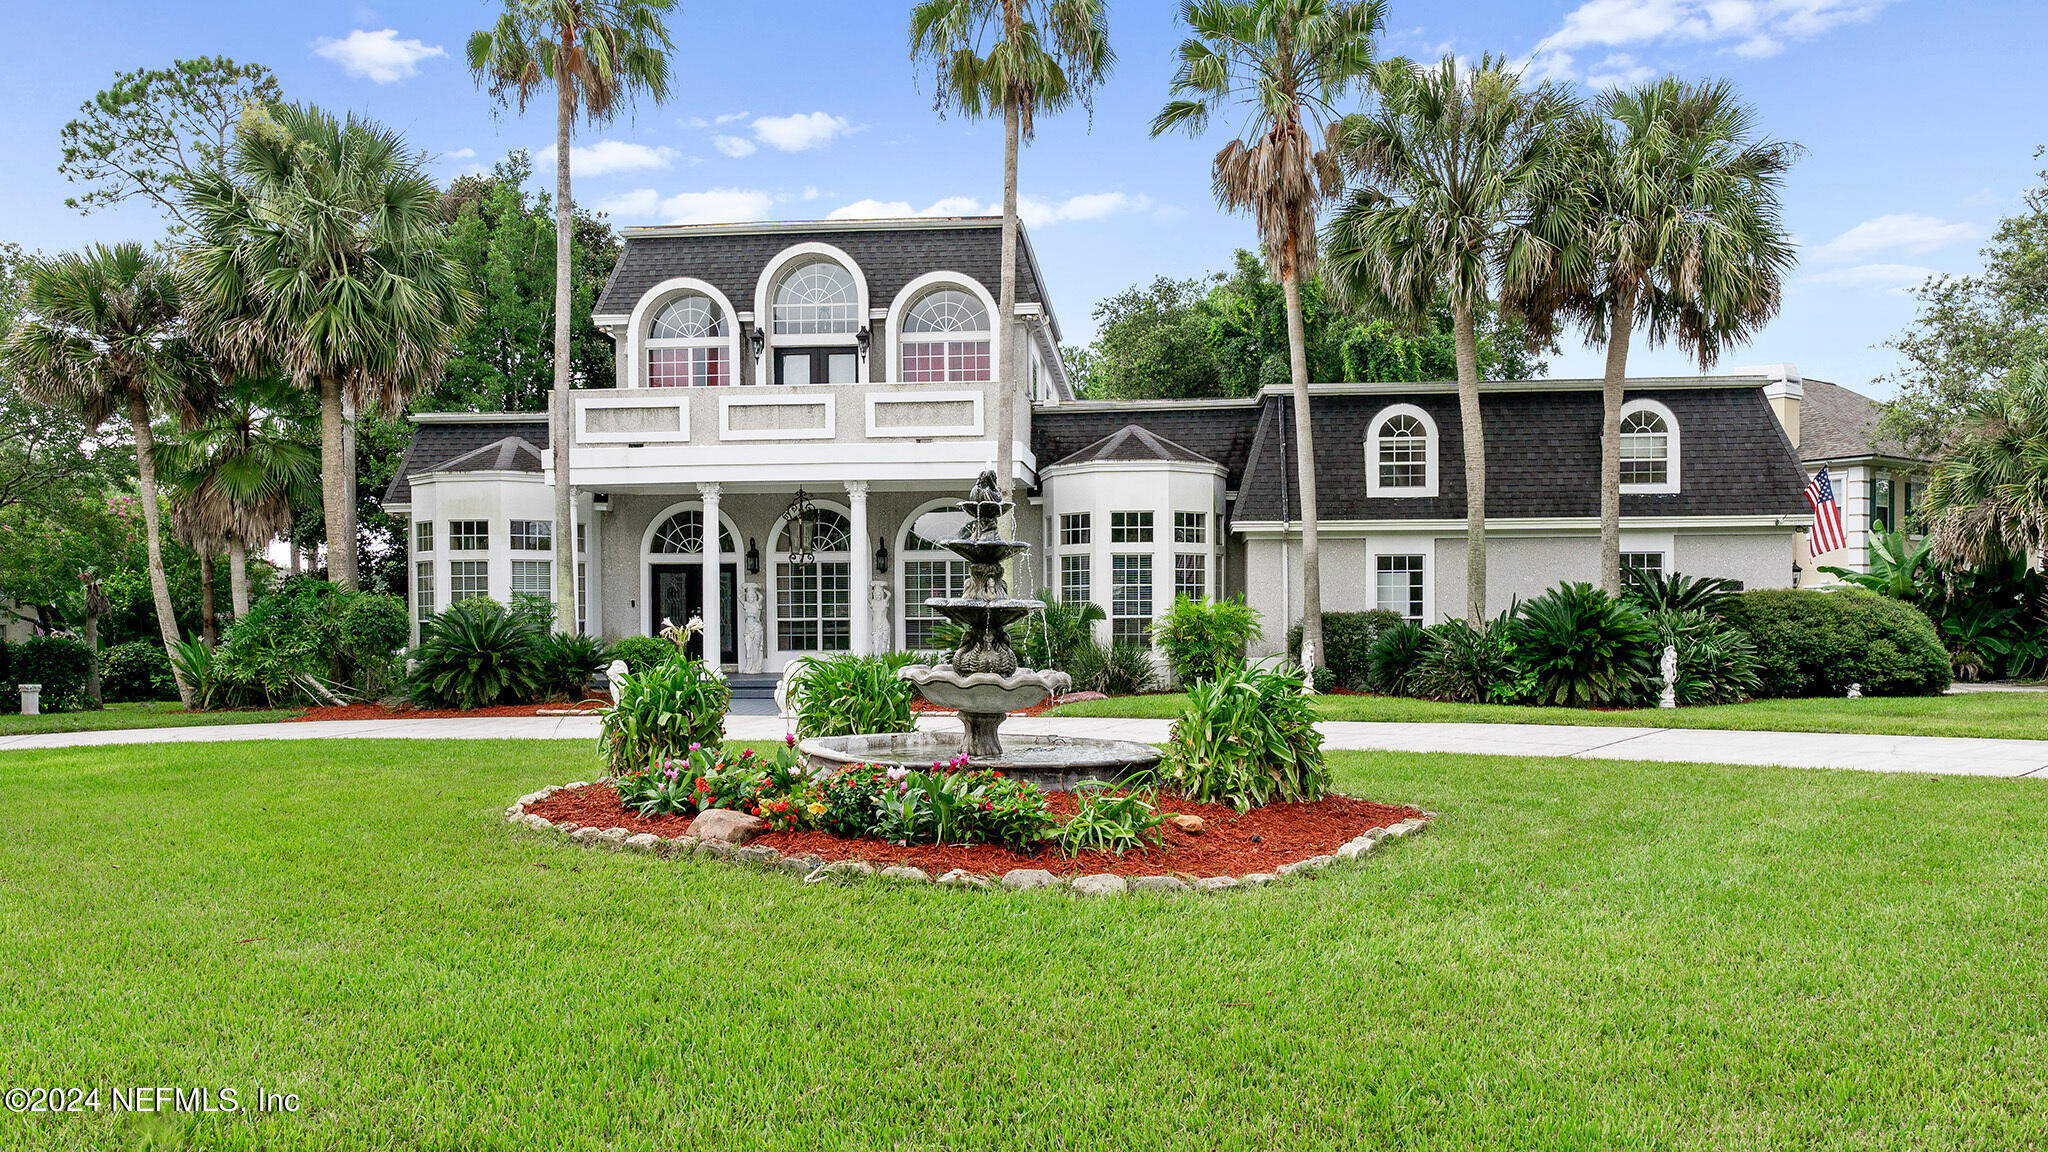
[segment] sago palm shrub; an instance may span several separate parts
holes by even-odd
[[[488,598],[473,598],[457,602],[422,624],[420,645],[412,653],[414,667],[410,687],[414,701],[429,707],[471,709],[535,700],[541,687],[543,633],[526,618]]]
[[[1644,614],[1587,583],[1568,581],[1525,604],[1506,631],[1532,703],[1574,707],[1614,706],[1635,702],[1643,692],[1652,671],[1654,632]]]

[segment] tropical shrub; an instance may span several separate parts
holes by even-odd
[[[541,694],[549,699],[581,700],[587,687],[597,674],[605,668],[612,658],[611,648],[601,639],[570,632],[556,632],[542,637],[539,642],[538,679]]]
[[[1428,629],[1431,639],[1409,677],[1409,686],[1416,694],[1433,699],[1470,703],[1507,703],[1518,697],[1521,677],[1514,659],[1514,651],[1507,634],[1510,617],[1506,612],[1478,628],[1458,619]]]
[[[79,640],[58,636],[35,636],[16,644],[12,653],[13,684],[5,686],[10,695],[17,684],[30,683],[41,685],[40,709],[51,712],[83,710],[93,706],[86,692],[95,654]]]
[[[541,689],[542,634],[529,618],[485,597],[461,600],[422,624],[420,643],[412,654],[414,668],[410,688],[413,701],[428,707],[470,709],[536,700]]]
[[[1187,710],[1173,727],[1159,767],[1160,780],[1199,802],[1228,803],[1240,811],[1278,801],[1318,800],[1330,783],[1313,705],[1303,693],[1303,678],[1298,669],[1241,666],[1190,686]]]
[[[1240,599],[1204,600],[1177,594],[1167,612],[1154,624],[1153,641],[1164,654],[1175,680],[1183,685],[1215,677],[1228,668],[1243,665],[1248,646],[1260,637],[1259,614]]]
[[[614,641],[611,646],[611,656],[626,663],[629,673],[635,674],[647,671],[681,656],[681,650],[669,640],[659,637],[630,636]]]
[[[1664,611],[1701,612],[1711,615],[1721,615],[1735,595],[1742,591],[1742,583],[1725,577],[1692,577],[1676,572],[1665,574],[1631,569],[1624,573],[1623,601],[1644,613]]]
[[[1147,792],[1138,791],[1114,792],[1099,784],[1081,789],[1077,812],[1047,836],[1053,845],[1070,857],[1085,851],[1122,853],[1161,843],[1164,838],[1160,830],[1167,818]]]
[[[1506,638],[1512,646],[1528,697],[1537,704],[1583,707],[1622,705],[1640,700],[1653,667],[1651,627],[1642,613],[1587,583],[1566,582],[1523,605],[1506,627]]]
[[[1729,606],[1727,618],[1746,633],[1757,648],[1759,697],[1842,696],[1853,683],[1867,696],[1935,695],[1945,691],[1951,680],[1950,658],[1928,617],[1915,607],[1859,589],[1840,588],[1831,590],[1772,589],[1743,592]]]
[[[102,697],[106,703],[151,702],[179,699],[170,659],[161,643],[144,640],[136,640],[104,648],[98,655]]]
[[[1843,581],[1876,593],[1921,606],[1937,594],[1937,572],[1932,558],[1933,541],[1928,539],[1915,546],[1906,532],[1874,529],[1868,534],[1867,573],[1831,566],[1821,567],[1821,571]]]
[[[169,655],[177,673],[192,691],[190,709],[205,710],[224,707],[229,691],[221,676],[215,662],[215,649],[209,648],[197,637],[179,640],[171,646]]]
[[[1759,687],[1756,647],[1745,632],[1724,620],[1699,611],[1659,611],[1647,616],[1653,632],[1652,645],[1659,661],[1666,645],[1676,649],[1677,673],[1673,696],[1679,705],[1735,704],[1755,695]],[[1661,670],[1653,682],[1661,693]]]
[[[2035,677],[2048,668],[2048,577],[2018,560],[2007,560],[1967,571],[1940,571],[1943,593],[1915,602],[1934,619],[1950,651],[1954,675],[1960,679],[1973,680],[1988,676]]]
[[[1383,694],[1400,696],[1413,695],[1415,690],[1414,678],[1435,648],[1436,636],[1405,620],[1379,631],[1368,652],[1364,685],[1366,689]]]
[[[0,684],[11,687],[17,683],[12,677],[12,655],[14,644],[0,637]]]
[[[1143,645],[1124,643],[1106,645],[1092,640],[1071,652],[1068,667],[1061,669],[1069,673],[1074,691],[1101,692],[1110,695],[1130,695],[1150,691],[1158,687],[1158,671],[1149,648]]]
[[[404,645],[410,629],[401,597],[345,590],[310,576],[288,579],[277,591],[256,600],[249,612],[234,622],[209,660],[204,707],[292,703],[333,704],[348,698],[374,698],[393,690],[393,655]]]
[[[1406,625],[1407,621],[1398,613],[1383,608],[1360,612],[1325,612],[1322,618],[1325,651],[1321,654],[1321,663],[1335,673],[1337,685],[1355,691],[1372,690],[1371,669],[1371,650],[1381,635],[1390,629]],[[1298,622],[1287,633],[1287,652],[1299,663],[1303,626]]]
[[[1090,601],[1066,602],[1058,600],[1049,589],[1040,589],[1035,596],[1042,606],[1011,628],[1010,634],[1021,661],[1032,667],[1066,672],[1078,681],[1074,665],[1078,659],[1085,659],[1094,645],[1094,624],[1107,618],[1101,606]]]
[[[917,695],[912,684],[897,677],[897,671],[913,660],[911,653],[864,655],[847,653],[805,658],[790,682],[788,698],[801,737],[868,735],[910,731],[916,722],[912,705]]]
[[[729,686],[700,660],[684,657],[630,676],[614,690],[614,705],[603,712],[599,744],[614,777],[643,770],[644,766],[687,757],[694,748],[713,748],[723,740],[724,720],[731,701]]]

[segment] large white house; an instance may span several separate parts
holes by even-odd
[[[1019,582],[1105,608],[1104,638],[1140,642],[1174,595],[1242,596],[1264,616],[1269,651],[1300,613],[1299,506],[1292,399],[1285,389],[1233,401],[1120,403],[1076,400],[1057,353],[1059,328],[1027,236],[1022,240],[1016,314],[998,316],[999,219],[947,218],[633,228],[594,315],[618,346],[617,388],[575,392],[570,466],[581,622],[587,631],[620,638],[701,614],[726,666],[770,672],[807,653],[924,647],[939,620],[922,602],[961,590],[965,564],[936,546],[962,519],[953,508],[1007,435],[1014,445],[1019,537],[1034,545]],[[1623,551],[1630,566],[1731,576],[1753,587],[1790,585],[1803,552],[1805,474],[1791,440],[1801,396],[1796,372],[1632,380],[1624,423]],[[1313,407],[1326,610],[1388,607],[1428,624],[1464,610],[1464,466],[1455,385],[1346,383],[1315,386]],[[468,596],[552,596],[553,532],[549,427],[539,414],[422,414],[385,506],[410,518],[411,595],[417,619]],[[1489,598],[1494,611],[1566,579],[1597,580],[1599,381],[1543,380],[1486,384],[1482,401],[1488,449]],[[1020,379],[1001,379],[1007,340],[1025,345]],[[1015,427],[996,426],[1000,388],[1017,396]]]

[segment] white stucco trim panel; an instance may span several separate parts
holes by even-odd
[[[766,441],[832,439],[837,435],[836,414],[836,397],[826,392],[794,395],[748,395],[742,396],[720,395],[719,400],[720,423],[719,436],[720,441]],[[822,408],[823,414],[821,425],[815,428],[734,430],[731,425],[731,414],[736,407],[798,406]]]
[[[575,422],[575,437],[572,443],[605,444],[687,443],[690,439],[689,388],[636,389],[614,390],[587,396],[571,392]],[[624,408],[671,408],[676,411],[677,431],[671,432],[637,430],[625,432],[592,432],[588,426],[588,413],[594,409],[620,409]]]
[[[976,390],[891,393],[871,393],[866,397],[865,434],[871,438],[979,437],[985,434],[984,392]],[[944,426],[937,425],[881,426],[877,420],[879,410],[885,406],[969,402],[974,416],[969,424]]]

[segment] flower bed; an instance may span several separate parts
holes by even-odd
[[[1070,857],[1048,845],[1030,853],[992,844],[896,844],[873,838],[839,837],[823,831],[767,831],[748,841],[744,850],[767,863],[765,848],[781,859],[858,862],[876,869],[905,866],[933,878],[958,870],[993,879],[1015,870],[1043,870],[1057,876],[1109,875],[1123,877],[1168,876],[1195,878],[1271,876],[1303,862],[1337,857],[1347,845],[1417,829],[1429,818],[1420,808],[1375,803],[1334,794],[1313,802],[1272,804],[1240,814],[1227,805],[1194,803],[1163,793],[1159,806],[1168,813],[1200,817],[1203,831],[1190,833],[1170,822],[1162,826],[1163,843],[1118,854],[1086,851]],[[664,852],[684,843],[694,814],[678,813],[643,817],[625,809],[612,782],[572,785],[516,806],[512,817],[535,827],[542,822],[558,830],[590,830],[584,840],[619,843],[644,833],[668,842]],[[1050,793],[1047,798],[1056,817],[1070,818],[1080,805],[1075,793]]]

